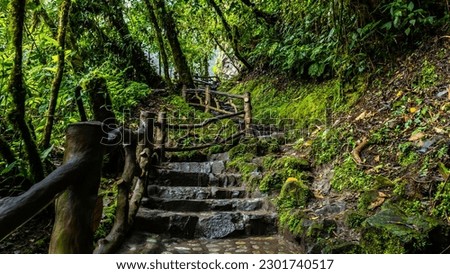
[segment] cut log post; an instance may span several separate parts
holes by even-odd
[[[161,112],[159,113],[158,114],[158,118],[156,124],[156,135],[155,146],[155,150],[158,156],[158,163],[160,163],[164,162],[165,158],[165,144],[167,136],[167,125],[166,114],[165,112]]]
[[[55,221],[51,238],[50,243],[49,253],[66,254],[92,253],[93,249],[93,213],[97,202],[104,150],[101,140],[104,136],[101,123],[86,123],[72,124],[67,130],[65,151],[63,163],[67,163],[79,161],[87,164],[84,169],[79,169],[76,175],[76,183],[73,184],[56,199],[55,206],[56,212]]]
[[[211,95],[209,86],[206,86],[205,91],[205,113],[209,113],[210,112],[211,102]]]
[[[245,132],[247,136],[251,135],[252,114],[251,97],[251,96],[250,92],[246,92],[245,94],[244,101],[244,112],[245,112],[244,116]]]
[[[185,101],[187,101],[187,86],[185,85],[183,85],[182,90],[182,96]]]
[[[155,120],[155,113],[149,112],[141,112],[140,121],[140,131],[144,131],[144,138],[138,145],[136,152],[136,158],[138,161],[139,168],[138,177],[134,186],[130,200],[130,208],[128,216],[128,226],[132,227],[134,223],[135,217],[139,209],[142,198],[146,192],[149,176],[149,172],[152,167],[152,157],[154,149],[153,144],[154,144],[153,137],[154,128]],[[165,114],[162,120],[165,125]]]
[[[128,226],[129,202],[128,197],[135,175],[136,170],[135,143],[124,146],[125,154],[125,166],[121,178],[117,183],[118,190],[117,201],[117,205],[114,225],[113,226],[109,234],[103,239],[99,240],[98,245],[94,252],[96,254],[105,254],[114,252],[122,243],[130,227]]]

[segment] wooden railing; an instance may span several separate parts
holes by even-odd
[[[67,127],[65,150],[63,164],[44,179],[19,196],[0,199],[0,241],[41,211],[54,202],[55,206],[55,220],[50,242],[49,253],[61,253],[65,254],[84,253],[109,253],[116,249],[132,225],[144,192],[144,187],[150,167],[153,146],[149,143],[153,128],[148,126],[151,113],[142,112],[140,126],[137,131],[121,128],[117,128],[109,132],[105,132],[105,124],[100,122],[84,122],[72,124]],[[118,187],[117,205],[115,223],[109,235],[100,241],[94,252],[93,235],[99,223],[102,210],[102,200],[98,193],[104,155],[112,151],[119,146],[123,146],[125,154],[125,164],[121,179],[116,183]]]
[[[165,152],[177,152],[197,150],[203,149],[235,140],[251,133],[252,113],[251,98],[249,91],[243,95],[232,94],[211,90],[208,85],[204,88],[189,89],[184,86],[182,90],[182,96],[190,105],[201,109],[208,113],[213,113],[217,116],[203,120],[201,123],[170,123],[165,112],[162,112],[157,115],[157,119],[155,123],[155,150],[158,154],[158,159],[162,162],[166,159]],[[227,119],[239,119],[240,117],[243,121],[243,127],[238,120],[235,124],[237,131],[232,135],[225,137],[220,137],[217,131],[215,139],[207,143],[190,146],[171,146],[170,143],[174,143],[179,144],[179,141],[169,142],[170,131],[180,131],[184,130],[188,131],[201,128],[205,128],[211,124],[217,122]]]

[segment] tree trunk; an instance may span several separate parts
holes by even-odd
[[[94,116],[94,120],[104,123],[105,127],[105,132],[115,128],[118,126],[116,120],[115,115],[112,109],[112,102],[109,93],[107,89],[107,84],[105,79],[100,77],[96,77],[91,79],[85,83],[84,89],[85,89],[89,96],[89,100],[91,105],[91,110]]]
[[[167,39],[171,48],[173,58],[176,69],[179,75],[180,85],[185,85],[193,88],[194,85],[190,69],[187,62],[178,39],[178,33],[176,28],[176,24],[173,17],[171,12],[166,10],[166,6],[164,0],[153,0],[153,6],[155,11],[157,11],[161,21],[163,22],[163,27],[165,31]]]
[[[43,147],[46,148],[50,146],[51,135],[53,127],[57,101],[62,80],[64,71],[65,61],[65,46],[66,34],[68,22],[71,3],[71,0],[64,0],[61,5],[60,10],[60,16],[57,41],[59,45],[58,50],[58,65],[57,70],[52,83],[51,92],[51,96],[48,110],[47,115],[47,119],[45,128],[44,132]]]
[[[37,17],[40,17],[47,26],[52,34],[52,37],[56,38],[57,36],[57,27],[51,19],[50,17],[42,5],[39,0],[33,0],[33,4],[37,7],[34,15],[36,16],[34,25],[32,29],[33,31],[38,24],[39,20]]]
[[[225,30],[225,31],[227,38],[231,44],[231,46],[233,49],[235,55],[238,60],[242,62],[247,69],[251,71],[252,67],[248,61],[241,55],[238,44],[238,40],[235,34],[234,36],[231,27],[228,23],[222,11],[215,1],[213,0],[207,0],[207,1],[213,8],[219,17]]]
[[[74,92],[76,102],[80,117],[80,121],[87,121],[87,117],[83,102],[81,95],[82,87],[78,85],[75,89]]]
[[[7,164],[11,164],[16,161],[16,158],[10,147],[9,143],[2,137],[4,136],[0,136],[0,154],[5,160]]]
[[[164,77],[166,82],[169,87],[172,85],[170,78],[168,59],[167,54],[165,48],[162,32],[161,28],[160,27],[154,10],[150,2],[150,0],[144,0],[146,6],[148,10],[150,20],[155,30],[156,36],[158,43],[160,54],[163,64],[164,73]]]
[[[93,213],[97,202],[104,148],[101,141],[104,136],[100,123],[79,123],[71,126],[67,129],[65,153],[63,162],[68,163],[75,161],[82,161],[88,164],[89,169],[79,170],[77,177],[77,182],[69,186],[67,190],[60,195],[55,202],[56,215],[52,234],[50,242],[49,253],[66,254],[92,253],[93,249]]]
[[[250,8],[257,18],[260,18],[264,20],[267,25],[272,26],[276,24],[278,20],[278,18],[274,15],[263,11],[257,8],[256,4],[252,3],[250,0],[242,0],[240,1],[246,5],[246,6]]]
[[[134,70],[133,75],[143,77],[148,86],[153,87],[161,87],[163,83],[162,78],[157,74],[155,69],[146,57],[141,47],[133,38],[123,17],[123,10],[121,0],[105,0],[106,5],[107,17],[111,24],[119,33],[124,42],[123,49],[123,57],[128,59]],[[139,77],[136,79],[139,80]]]
[[[14,54],[14,60],[9,82],[8,89],[12,96],[15,108],[9,113],[9,117],[12,123],[15,124],[20,132],[26,148],[31,171],[33,178],[35,182],[42,180],[44,177],[44,170],[36,144],[32,137],[30,130],[25,120],[25,104],[26,92],[23,79],[23,73],[22,69],[23,57],[22,45],[23,37],[25,14],[25,10],[26,0],[11,0],[12,37],[12,41],[15,53]]]

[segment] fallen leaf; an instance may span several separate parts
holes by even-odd
[[[439,134],[443,134],[446,132],[442,129],[437,127],[434,127],[434,131]]]
[[[378,193],[378,197],[382,198],[386,198],[390,196],[388,195],[383,192],[379,191]]]
[[[446,91],[447,89],[448,100],[450,100],[450,85],[448,85]]]
[[[370,210],[374,209],[382,205],[386,199],[382,197],[378,197],[375,201],[370,204],[368,208]]]
[[[363,120],[366,116],[367,115],[367,111],[363,111],[365,112],[362,112],[359,116],[355,118],[355,121]]]
[[[316,199],[324,199],[324,196],[317,192],[314,192],[313,194]]]
[[[412,141],[416,141],[422,139],[425,135],[425,134],[421,132],[417,132],[419,133],[412,134],[410,138],[407,140]]]
[[[304,146],[307,147],[311,146],[313,143],[313,141],[312,140],[308,140],[304,142]]]
[[[378,155],[374,157],[374,161],[379,162],[380,160],[380,155]]]

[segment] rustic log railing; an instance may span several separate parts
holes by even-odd
[[[143,195],[145,183],[149,169],[153,147],[151,143],[153,136],[151,124],[153,118],[152,113],[142,111],[140,127],[135,133],[129,129],[117,128],[107,133],[102,122],[82,122],[69,125],[66,134],[66,143],[63,164],[44,179],[19,196],[0,199],[0,241],[55,201],[55,221],[50,242],[49,253],[77,254],[82,253],[110,253],[116,249],[132,225]],[[116,219],[114,226],[107,237],[99,241],[98,247],[94,251],[93,236],[99,221],[97,214],[101,215],[102,210],[98,192],[101,175],[103,156],[118,145],[123,145],[125,152],[125,165],[121,180],[117,181],[118,189]]]
[[[203,122],[194,124],[173,124],[168,121],[166,113],[162,112],[158,114],[158,118],[155,124],[155,150],[158,155],[159,162],[163,162],[166,159],[165,152],[177,152],[199,150],[222,144],[239,138],[245,135],[251,135],[251,130],[252,116],[251,97],[249,91],[243,95],[233,94],[211,90],[208,85],[204,88],[189,89],[185,86],[182,87],[182,97],[192,106],[203,109],[207,113],[213,112],[219,115],[204,120]],[[243,118],[243,128],[237,123],[238,128],[237,132],[225,138],[221,138],[218,131],[214,140],[208,143],[191,146],[171,146],[168,137],[170,136],[169,131],[192,130],[206,127],[213,123],[232,118]]]

